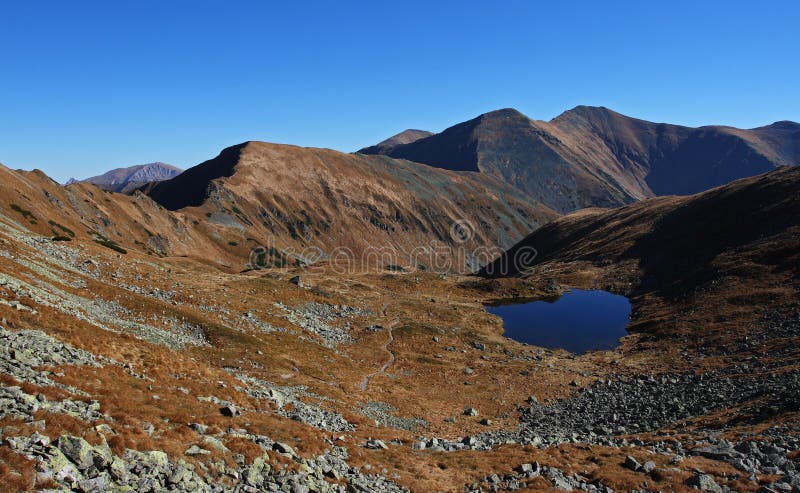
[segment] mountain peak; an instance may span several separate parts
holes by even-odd
[[[566,121],[579,119],[587,121],[598,120],[612,120],[627,119],[636,120],[603,106],[597,106],[579,105],[566,111],[551,120],[551,122]]]
[[[373,146],[365,147],[356,152],[363,154],[386,154],[401,145],[409,144],[418,140],[434,135],[434,133],[428,131],[416,129],[407,129],[386,139]]]
[[[482,114],[477,118],[484,119],[511,118],[518,119],[522,118],[529,119],[526,115],[517,110],[513,108],[504,108],[495,110]]]
[[[127,193],[148,183],[166,180],[179,175],[182,171],[181,169],[169,164],[161,162],[149,163],[114,169],[102,174],[81,180],[77,180],[72,178],[66,183],[67,185],[78,182],[85,182],[92,183],[106,190],[117,192]]]
[[[771,124],[766,126],[765,128],[771,128],[779,130],[787,130],[791,131],[800,130],[800,123],[788,120],[780,120],[782,121],[777,121]]]

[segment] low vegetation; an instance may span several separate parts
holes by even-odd
[[[114,241],[109,239],[103,238],[96,238],[94,241],[99,244],[122,254],[128,254],[127,250],[122,247]]]
[[[70,237],[74,239],[75,235],[74,231],[69,228],[58,223],[52,220],[48,220],[48,224],[64,233]]]
[[[31,224],[36,224],[37,220],[36,216],[30,211],[23,208],[14,202],[10,204],[11,209],[17,212],[23,216],[27,220],[29,220]]]

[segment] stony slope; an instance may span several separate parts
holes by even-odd
[[[63,490],[78,491],[298,491],[345,492],[542,490],[625,491],[640,489],[687,492],[699,484],[712,491],[755,491],[762,487],[788,491],[798,482],[800,435],[797,397],[799,385],[797,318],[773,318],[748,326],[751,336],[729,361],[713,355],[717,343],[701,331],[690,340],[698,346],[676,354],[637,333],[626,338],[617,350],[578,356],[517,343],[502,336],[501,322],[482,307],[496,297],[551,296],[570,284],[554,282],[555,269],[532,279],[486,280],[421,272],[362,271],[342,274],[323,268],[275,268],[245,273],[227,273],[192,258],[152,256],[133,248],[125,255],[97,243],[79,230],[70,243],[37,234],[49,212],[59,225],[77,223],[74,210],[65,209],[0,209],[0,319],[0,483],[5,491]],[[84,202],[86,222],[104,207],[119,210],[135,198],[104,192],[93,203],[94,186],[79,183],[55,198]],[[31,188],[1,192],[16,203],[47,185],[42,174],[20,176]],[[153,204],[142,209],[156,219],[173,215]],[[663,315],[674,318],[688,308],[672,304]],[[760,283],[759,271],[747,268],[741,275]],[[107,233],[129,220],[113,217]],[[302,275],[302,286],[289,280]]]
[[[592,206],[615,206],[657,195],[696,193],[740,178],[765,172],[781,165],[800,164],[800,123],[784,122],[749,130],[720,126],[693,128],[645,121],[625,116],[606,108],[579,106],[547,122],[531,119],[513,109],[497,110],[449,128],[440,133],[389,149],[384,154],[449,169],[478,171],[505,181],[553,209],[564,212]]]
[[[116,192],[127,193],[139,188],[148,183],[161,181],[169,179],[178,175],[183,171],[179,168],[165,163],[156,162],[111,170],[101,175],[95,176],[81,180],[70,179],[68,184],[79,182],[84,182],[93,183],[103,189]]]

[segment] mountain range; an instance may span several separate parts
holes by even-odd
[[[71,178],[66,184],[71,184],[81,181],[95,184],[101,188],[115,192],[128,193],[148,183],[170,179],[180,174],[182,170],[174,166],[164,163],[156,162],[152,163],[114,169],[100,175],[91,177],[81,180]]]
[[[111,172],[124,194],[86,181],[62,186],[40,171],[0,169],[0,482],[3,491],[291,491],[295,492],[564,491],[791,492],[800,484],[800,193],[800,166],[794,166],[797,124],[785,122],[747,131],[721,127],[695,129],[642,122],[600,109],[575,109],[550,122],[535,122],[512,110],[493,112],[435,135],[412,131],[358,154],[259,142],[240,143],[168,180],[158,173]],[[602,290],[629,309],[619,323],[616,344],[576,355],[557,344],[518,342],[488,304],[517,304],[519,308],[554,307],[579,290]],[[591,298],[566,314],[591,324],[579,338],[599,333],[609,308]],[[528,314],[531,332],[555,332],[554,318]],[[704,190],[696,194],[657,196],[680,183]],[[413,159],[442,158],[437,167],[391,155],[416,150]],[[707,189],[711,184],[765,168],[766,172]],[[356,269],[342,269],[340,252]]]
[[[360,257],[371,251],[368,262],[428,268],[436,263],[433,252],[438,245],[448,249],[448,262],[456,249],[463,255],[450,266],[457,271],[473,271],[541,226],[572,210],[590,207],[615,207],[660,195],[693,192],[797,162],[800,125],[787,121],[747,131],[722,126],[693,128],[635,120],[606,109],[580,106],[548,122],[532,120],[511,108],[488,113],[435,134],[419,130],[406,131],[375,146],[350,154],[329,150],[249,141],[223,150],[218,156],[186,171],[160,163],[118,169],[84,180],[105,189],[134,195],[137,207],[131,211],[123,197],[109,196],[102,200],[88,188],[55,188],[38,173],[17,175],[7,169],[8,183],[38,180],[49,199],[41,204],[29,195],[13,199],[19,206],[32,210],[57,204],[68,213],[71,228],[95,232],[128,248],[142,248],[162,255],[189,254],[230,268],[248,266],[250,252],[257,246],[269,247],[266,266],[327,259],[338,247]],[[147,224],[154,221],[164,226],[155,231]],[[42,217],[66,213],[41,211]],[[39,223],[43,233],[53,228]],[[109,200],[120,210],[108,209]],[[310,248],[314,258],[306,258]]]
[[[420,133],[412,134],[416,139],[404,144],[402,138],[358,151],[369,154],[378,153],[452,170],[478,172],[505,182],[524,192],[529,197],[561,213],[594,206],[613,207],[659,195],[692,194],[741,178],[766,172],[778,166],[800,164],[800,124],[786,121],[748,130],[724,126],[691,127],[650,122],[626,116],[603,107],[578,106],[549,121],[534,120],[513,109],[493,111],[448,128],[440,133],[424,137]]]

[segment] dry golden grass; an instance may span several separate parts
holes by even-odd
[[[746,294],[783,303],[793,295],[781,276],[761,271],[758,265],[746,267],[761,276],[756,282],[732,281],[727,289],[697,295],[694,312],[685,316],[683,305],[649,297],[633,300],[638,308],[634,327],[664,326],[663,340],[648,338],[645,331],[628,337],[618,350],[573,357],[562,351],[544,351],[503,338],[501,321],[485,311],[482,304],[497,298],[523,298],[550,295],[549,280],[580,288],[622,288],[635,273],[635,265],[617,266],[616,271],[582,263],[551,265],[532,279],[485,280],[420,272],[390,273],[376,270],[341,277],[321,269],[279,269],[238,275],[212,270],[200,262],[186,258],[153,259],[132,250],[123,264],[108,250],[80,239],[74,241],[115,268],[103,271],[99,280],[87,279],[87,289],[58,287],[81,296],[114,300],[147,319],[164,315],[202,325],[212,345],[173,351],[128,335],[109,332],[51,309],[37,306],[38,316],[0,306],[7,329],[37,328],[77,347],[127,363],[147,379],[137,379],[118,366],[58,368],[64,375],[53,379],[84,390],[99,401],[114,433],[104,437],[117,454],[128,448],[164,450],[176,458],[203,439],[186,426],[190,422],[206,423],[214,434],[233,426],[288,443],[305,457],[322,453],[337,435],[271,414],[273,406],[235,390],[242,384],[226,370],[233,369],[281,385],[302,385],[334,400],[320,404],[341,413],[358,428],[344,440],[354,464],[401,475],[400,483],[417,491],[461,491],[464,484],[532,460],[599,480],[617,490],[640,488],[682,491],[693,462],[670,467],[661,456],[643,456],[641,450],[621,450],[598,447],[565,446],[539,450],[507,445],[488,452],[435,453],[394,446],[382,453],[360,447],[369,438],[413,440],[418,434],[452,438],[496,428],[505,429],[516,427],[517,407],[531,394],[543,402],[563,397],[610,374],[679,368],[683,363],[674,339],[686,339],[698,324],[707,324],[709,341],[721,336],[720,345],[743,334],[761,312],[745,299]],[[334,350],[298,338],[299,330],[282,317],[273,302],[296,306],[309,301],[360,306],[374,313],[353,323],[354,343]],[[357,408],[370,400],[394,405],[398,417],[425,417],[429,427],[410,432],[379,426],[358,413]],[[102,439],[88,424],[58,414],[39,412],[51,437],[67,432],[97,443]],[[15,488],[32,484],[29,464],[5,459],[9,449],[0,446],[3,462],[0,479]],[[243,333],[229,327],[228,320],[249,311],[265,321],[296,332],[262,334],[246,327]],[[364,376],[377,370],[386,360],[386,332],[369,332],[364,329],[375,322],[385,326],[397,320],[390,347],[397,360],[382,374],[373,377],[366,392],[358,386]],[[176,305],[116,288],[119,280],[174,290]],[[626,454],[658,462],[660,472],[649,477],[622,468]],[[196,399],[211,395],[230,401],[245,410],[241,417],[223,417],[216,405]],[[244,439],[225,439],[227,448],[252,460],[262,450]],[[56,399],[68,397],[62,390],[23,385],[23,390]],[[22,276],[36,274],[0,257],[0,270]],[[504,351],[541,356],[541,361],[512,360]],[[706,424],[726,423],[730,417],[723,412],[702,418]],[[298,273],[312,289],[299,289],[286,281]],[[726,365],[726,358],[705,358],[704,369]],[[712,474],[731,473],[719,464],[701,464]],[[549,485],[539,478],[528,485],[530,491],[545,490]],[[757,426],[742,423],[730,433],[759,431]],[[480,409],[477,419],[460,415],[468,405]],[[25,256],[27,249],[9,241],[4,247]],[[741,491],[752,489],[752,484],[731,481],[728,485]],[[213,313],[200,308],[211,303],[227,311]],[[471,348],[473,340],[487,345],[485,353]],[[718,319],[724,312],[735,318],[735,325]],[[486,416],[495,423],[488,428],[478,422]],[[0,377],[3,385],[18,384],[7,377]],[[32,431],[16,422],[19,432]],[[273,453],[272,462],[286,461]],[[783,416],[778,419],[797,420],[798,416]],[[455,424],[444,420],[455,415]],[[466,366],[476,371],[465,375]]]

